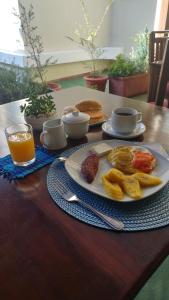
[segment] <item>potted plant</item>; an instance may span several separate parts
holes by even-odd
[[[149,36],[147,27],[144,32],[137,34],[135,38],[135,48],[134,46],[128,58],[124,54],[119,54],[116,58],[115,62],[112,63],[109,69],[109,92],[118,95],[126,97],[130,97],[146,93],[148,89],[148,46]]]
[[[47,59],[43,65],[41,62],[40,57],[43,51],[42,38],[36,33],[37,27],[32,24],[35,16],[32,4],[28,10],[19,2],[20,10],[20,14],[14,13],[20,20],[21,26],[21,30],[25,46],[28,52],[27,61],[29,67],[25,68],[30,75],[31,81],[32,83],[32,79],[37,80],[41,87],[41,91],[43,91],[43,95],[39,96],[39,94],[35,84],[28,85],[26,103],[20,106],[21,112],[24,112],[25,121],[32,125],[34,129],[41,130],[44,121],[56,117],[56,110],[54,101],[51,94],[49,94],[49,88],[44,78],[46,67],[50,64],[56,63],[52,61],[51,62],[51,58]]]
[[[41,130],[42,128],[43,123],[48,120],[51,119],[55,118],[55,113],[56,109],[51,94],[47,93],[43,95],[38,96],[37,92],[33,89],[32,91],[30,90],[29,94],[29,98],[24,101],[27,102],[20,106],[21,112],[24,112],[24,116],[26,123],[31,124],[33,128],[37,130]]]
[[[53,91],[57,91],[61,90],[61,85],[55,82],[51,82],[53,81],[49,82],[48,81],[47,86]]]
[[[113,0],[109,0],[108,4],[106,7],[102,17],[99,23],[95,28],[90,21],[89,15],[87,10],[86,1],[84,0],[80,0],[80,1],[82,8],[84,20],[84,25],[79,26],[79,28],[75,30],[74,34],[75,36],[76,37],[71,37],[67,36],[67,38],[74,42],[88,53],[90,59],[87,65],[89,67],[90,73],[89,75],[84,77],[87,87],[97,89],[101,91],[105,91],[106,84],[108,77],[107,75],[103,75],[99,70],[98,72],[98,60],[103,52],[103,50],[99,49],[96,44],[96,40],[102,24],[107,13]]]

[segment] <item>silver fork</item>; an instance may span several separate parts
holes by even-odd
[[[72,191],[66,186],[61,182],[59,181],[58,180],[57,191],[62,197],[64,199],[70,202],[77,202],[81,204],[84,207],[90,210],[96,215],[99,217],[112,228],[118,230],[123,230],[124,226],[123,222],[122,222],[115,218],[110,217],[102,213],[80,199],[78,198],[76,194],[72,193]]]

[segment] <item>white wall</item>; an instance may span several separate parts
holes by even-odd
[[[51,51],[77,49],[77,46],[66,38],[67,35],[72,35],[73,31],[77,27],[76,23],[83,23],[83,17],[80,2],[79,0],[19,0],[28,8],[31,2],[33,4],[36,17],[36,24],[39,28],[39,32],[43,39],[44,48],[46,52]],[[153,30],[156,5],[157,0],[114,0],[114,1],[105,19],[98,38],[98,45],[105,47],[111,46],[118,47],[124,47],[127,49],[131,46],[133,37],[138,31],[143,31],[147,24],[149,31]],[[89,13],[94,25],[97,25],[108,2],[108,0],[86,0]]]
[[[34,7],[34,11],[36,16],[36,25],[38,26],[41,37],[42,35],[44,47],[46,52],[51,51],[71,49],[77,49],[77,46],[66,38],[66,36],[70,36],[74,31],[77,28],[76,23],[83,23],[83,17],[80,2],[79,0],[20,0],[25,7],[29,7],[30,3],[32,3]],[[94,25],[97,25],[108,2],[108,0],[87,0],[88,10]],[[108,46],[111,42],[111,9],[107,15],[104,22],[101,30],[98,41],[98,45],[104,46]]]
[[[36,18],[34,23],[38,26],[39,32],[42,38],[45,52],[58,59],[58,63],[55,67],[51,67],[48,77],[49,80],[54,80],[58,78],[71,76],[77,74],[81,74],[88,71],[81,63],[68,64],[67,62],[75,62],[74,58],[78,52],[74,51],[79,49],[77,45],[68,40],[66,36],[71,36],[77,27],[77,23],[83,24],[83,17],[80,2],[79,0],[19,0],[25,7],[29,8],[30,4],[34,5],[34,10]],[[143,31],[147,24],[149,31],[153,30],[156,4],[157,0],[114,0],[114,1],[103,23],[98,39],[98,46],[103,47],[118,47],[127,49],[131,48],[133,36],[139,31]],[[94,25],[97,25],[109,0],[86,0],[90,17]],[[114,58],[117,51],[122,51],[117,48],[110,50],[112,55],[106,58]],[[67,56],[67,60],[65,64],[61,64],[60,59],[60,54],[63,61],[64,56]],[[77,61],[82,60],[85,55],[81,54],[80,59],[78,54]],[[56,56],[54,56],[54,52],[56,52]],[[72,55],[74,59],[70,59]]]
[[[117,0],[113,3],[112,12],[112,20],[111,46],[122,46],[128,51],[131,46],[133,42],[133,38],[135,35],[137,33],[144,30],[146,25],[147,25],[149,31],[152,31],[154,27],[155,15],[156,6],[157,0]]]

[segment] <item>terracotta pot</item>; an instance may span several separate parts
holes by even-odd
[[[145,74],[139,74],[127,77],[109,77],[109,93],[115,94],[120,96],[129,97],[130,97],[142,94],[147,93],[148,89],[149,79],[149,77],[147,73],[143,73]]]
[[[47,84],[50,89],[54,91],[56,91],[61,90],[61,86],[59,84],[52,82],[48,82],[48,84]]]
[[[43,127],[43,124],[45,121],[55,119],[57,116],[56,112],[48,114],[42,114],[37,117],[33,116],[28,116],[24,115],[24,118],[26,123],[31,125],[33,129],[40,131],[42,131]]]
[[[103,76],[93,77],[90,75],[86,76],[84,78],[86,82],[86,86],[90,88],[99,90],[100,91],[105,91],[107,81],[108,77],[109,76]]]

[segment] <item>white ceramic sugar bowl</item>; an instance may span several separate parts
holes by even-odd
[[[77,111],[72,111],[74,112],[71,112],[62,116],[62,118],[64,125],[65,132],[68,136],[69,138],[76,139],[83,138],[88,131],[89,127],[89,123],[90,117],[88,114]]]

